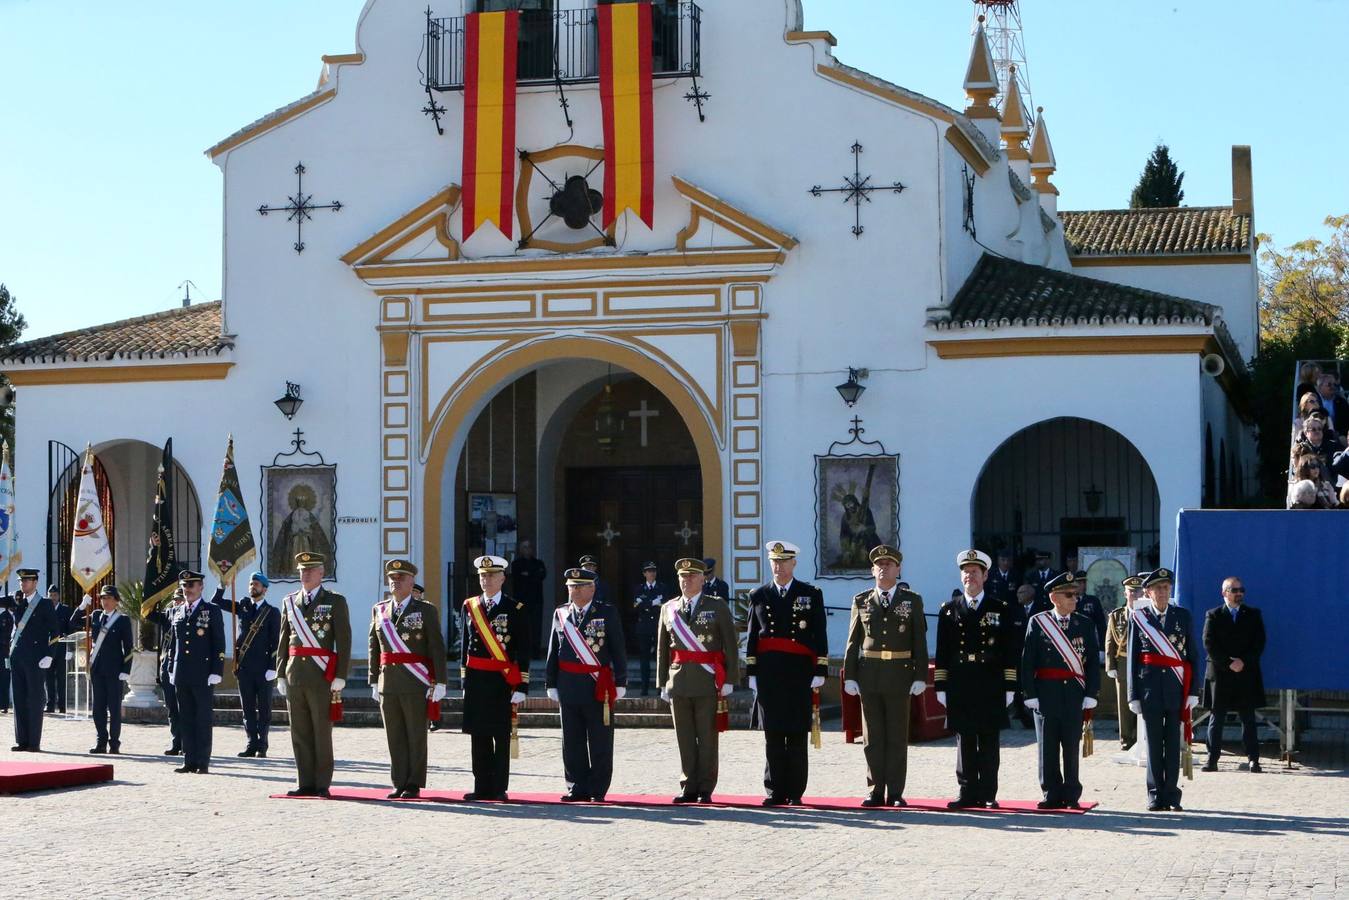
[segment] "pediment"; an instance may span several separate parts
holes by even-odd
[[[440,262],[460,260],[461,256],[459,243],[451,236],[451,219],[460,205],[461,187],[451,183],[431,198],[370,237],[341,257],[342,261],[354,267],[393,263],[435,261]]]

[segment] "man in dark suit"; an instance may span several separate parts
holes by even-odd
[[[225,651],[225,631],[220,608],[202,599],[204,577],[202,573],[186,570],[180,573],[180,584],[184,589],[185,603],[172,611],[173,666],[171,677],[178,704],[185,765],[173,770],[177,773],[208,774],[212,745],[214,688],[222,679]]]
[[[260,571],[250,575],[247,597],[237,602],[225,599],[223,584],[218,589],[211,602],[238,617],[238,638],[234,651],[234,669],[239,689],[247,740],[247,747],[236,755],[246,758],[256,757],[265,758],[268,752],[273,690],[277,675],[276,655],[281,625],[280,611],[265,600],[270,580]]]
[[[1342,436],[1349,432],[1349,403],[1339,391],[1338,379],[1334,373],[1327,372],[1322,374],[1317,378],[1316,391],[1318,400],[1330,418],[1331,427]]]
[[[643,567],[644,580],[637,587],[634,593],[633,607],[640,667],[642,696],[648,696],[651,683],[651,665],[654,657],[661,606],[670,595],[670,590],[657,580],[658,567],[652,560]]]
[[[1138,609],[1130,619],[1128,641],[1128,696],[1130,709],[1143,719],[1148,745],[1147,783],[1149,798],[1148,811],[1181,810],[1181,791],[1178,780],[1183,737],[1188,742],[1190,714],[1198,702],[1198,684],[1193,676],[1199,653],[1192,635],[1192,620],[1188,610],[1169,604],[1173,577],[1168,569],[1160,568],[1146,575],[1143,586],[1150,602]]]
[[[564,572],[569,602],[554,612],[546,660],[546,686],[548,698],[559,703],[562,733],[564,772],[568,792],[560,798],[564,802],[604,802],[612,778],[614,728],[613,705],[626,694],[627,662],[621,615],[613,605],[594,600],[594,574],[583,568],[573,568]]]
[[[71,631],[82,631],[84,615],[90,616],[89,631],[93,641],[90,651],[88,669],[91,692],[91,708],[97,736],[95,747],[90,750],[91,754],[119,754],[124,683],[129,679],[134,648],[131,620],[119,611],[120,595],[116,586],[105,585],[99,591],[100,610],[90,612],[93,600],[87,594],[77,611],[83,615],[72,616]]]
[[[1015,603],[1016,591],[1021,583],[1019,576],[1011,570],[1012,560],[1010,550],[1002,550],[997,553],[996,566],[990,570],[985,589],[990,594],[1010,606]]]
[[[1222,584],[1224,603],[1206,612],[1203,633],[1203,642],[1207,657],[1205,684],[1206,705],[1211,711],[1207,732],[1208,759],[1202,770],[1215,772],[1220,757],[1225,716],[1229,710],[1237,712],[1241,721],[1243,745],[1252,773],[1261,772],[1254,711],[1265,703],[1265,695],[1260,662],[1267,637],[1260,611],[1245,604],[1245,588],[1239,578],[1229,577]]]
[[[52,601],[42,597],[37,593],[38,569],[19,569],[20,593],[4,600],[4,604],[13,611],[16,622],[7,650],[12,682],[16,744],[12,749],[16,752],[40,752],[45,686],[45,671],[53,663],[51,639],[61,633],[57,614]]]

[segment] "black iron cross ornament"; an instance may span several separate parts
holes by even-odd
[[[276,212],[288,212],[287,221],[295,221],[297,228],[297,237],[293,247],[299,255],[305,248],[302,229],[304,221],[313,218],[312,213],[316,210],[328,210],[339,213],[343,207],[342,203],[335,201],[322,205],[314,205],[312,194],[305,194],[303,187],[303,175],[307,172],[302,162],[297,164],[294,171],[297,176],[297,189],[294,195],[288,197],[285,206],[271,206],[264,203],[257,211],[263,216]]]
[[[871,202],[870,194],[878,190],[887,190],[900,195],[906,188],[901,182],[893,182],[887,189],[872,185],[870,175],[864,177],[860,173],[860,158],[863,148],[860,142],[855,142],[851,148],[855,161],[855,171],[853,176],[844,176],[844,183],[841,187],[825,189],[816,184],[808,192],[818,198],[827,193],[842,193],[844,203],[852,203],[855,208],[855,223],[851,230],[855,238],[860,238],[865,230],[860,221],[860,211],[862,202]]]

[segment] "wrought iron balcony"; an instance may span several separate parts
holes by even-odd
[[[585,84],[599,81],[599,50],[598,17],[596,9],[573,9],[565,10],[522,10],[518,41],[517,80],[519,84]],[[652,63],[654,78],[700,78],[701,8],[688,0],[653,0]],[[433,18],[428,11],[425,44],[426,71],[424,84],[428,91],[456,91],[464,88],[464,17]]]

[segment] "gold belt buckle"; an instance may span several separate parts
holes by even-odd
[[[884,661],[890,661],[893,657],[892,651],[888,650],[881,650],[881,659]]]
[[[975,662],[977,658],[976,654],[970,653],[972,654],[967,654],[967,662]]]

